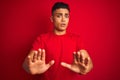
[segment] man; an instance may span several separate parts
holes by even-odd
[[[23,68],[29,73],[33,75],[40,75],[40,79],[43,80],[76,80],[80,79],[80,76],[78,76],[79,73],[79,75],[87,74],[93,67],[92,61],[87,51],[80,48],[80,41],[79,36],[71,33],[67,32],[67,27],[69,22],[69,18],[70,10],[68,4],[61,2],[56,2],[52,8],[52,12],[51,21],[53,22],[54,28],[52,32],[49,32],[45,34],[40,35],[35,41],[33,45],[33,47],[28,55],[25,60],[23,64]]]

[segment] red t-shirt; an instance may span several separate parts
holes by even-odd
[[[65,62],[71,64],[73,61],[73,52],[76,51],[80,50],[81,49],[81,45],[79,37],[80,36],[70,33],[67,32],[66,34],[62,35],[57,35],[52,32],[48,32],[50,33],[43,34],[39,36],[38,37],[35,41],[33,45],[33,49],[32,47],[33,50],[38,50],[39,48],[44,49],[45,49],[46,53],[46,63],[47,63],[52,60],[55,60],[55,64],[50,67],[46,72],[41,75],[40,80],[76,80],[80,79],[80,75],[79,74],[72,71],[68,69],[61,66],[60,64],[61,62]]]

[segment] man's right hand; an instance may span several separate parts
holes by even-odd
[[[54,64],[54,60],[51,60],[47,65],[45,62],[45,50],[44,49],[40,49],[37,51],[32,51],[30,54],[32,55],[28,55],[23,64],[23,68],[29,73],[33,75],[37,74],[41,74],[45,72]]]

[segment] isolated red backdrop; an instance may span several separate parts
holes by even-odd
[[[83,41],[85,47],[88,51],[89,52],[94,64],[94,67],[92,71],[88,74],[84,76],[81,76],[81,80],[118,80],[120,75],[119,74],[120,69],[119,62],[120,51],[119,47],[119,40],[120,34],[119,36],[120,24],[120,7],[119,0],[67,0],[1,0],[0,3],[0,80],[31,80],[35,79],[35,80],[39,79],[39,76],[33,76],[29,74],[28,74],[23,70],[22,65],[23,62],[25,57],[28,53],[35,38],[40,34],[49,31],[52,27],[52,23],[50,22],[51,8],[53,4],[57,1],[62,1],[67,2],[70,6],[71,10],[71,14],[69,26],[68,30],[75,33],[80,34]]]

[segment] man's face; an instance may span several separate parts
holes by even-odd
[[[52,19],[54,26],[54,30],[61,31],[66,31],[68,25],[69,19],[69,13],[68,9],[60,8],[61,9],[56,9],[53,13]]]

